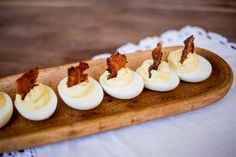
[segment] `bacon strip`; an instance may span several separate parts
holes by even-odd
[[[188,53],[191,53],[189,52],[193,53],[194,51],[194,42],[193,44],[194,40],[194,36],[192,34],[191,36],[187,38],[184,42],[185,46],[183,51],[182,52],[180,63],[183,64],[184,61],[187,57]]]
[[[36,86],[37,86],[36,82],[37,76],[38,78],[39,70],[37,66],[36,68],[32,69],[28,72],[24,73],[21,77],[16,80],[17,90],[17,92],[21,97],[23,101],[25,97],[30,91],[32,89]]]
[[[162,47],[161,43],[158,43],[156,48],[152,51],[153,64],[149,66],[151,67],[148,68],[149,76],[150,79],[151,77],[151,70],[157,70],[161,62],[162,56],[163,53],[161,51]]]
[[[119,54],[121,53],[117,52],[113,54],[112,55],[112,56],[108,58],[107,58],[106,62],[107,60],[107,66],[108,66],[107,70],[109,73],[108,77],[106,78],[109,79],[116,77],[118,72],[121,68],[125,67],[126,62],[127,64],[127,59],[125,55],[123,54]]]
[[[88,77],[88,74],[84,74],[83,72],[90,67],[89,66],[86,62],[81,62],[80,61],[79,66],[77,66],[73,67],[73,66],[68,69],[68,75],[67,86],[70,87],[71,87],[82,82],[86,81]]]

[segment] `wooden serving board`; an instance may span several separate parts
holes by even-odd
[[[56,142],[75,138],[131,125],[154,119],[165,117],[193,110],[210,104],[224,97],[231,86],[233,79],[232,71],[228,64],[221,58],[212,52],[203,49],[195,48],[196,52],[209,60],[212,65],[213,69],[211,76],[205,81],[198,83],[191,83],[181,82],[177,88],[169,92],[154,92],[146,89],[136,98],[128,100],[119,100],[111,97],[105,94],[103,101],[97,108],[87,111],[81,111],[73,109],[64,104],[57,92],[57,86],[59,81],[66,76],[67,68],[78,63],[71,64],[44,69],[40,70],[38,81],[50,86],[56,91],[58,98],[58,105],[55,113],[47,120],[36,122],[25,119],[15,110],[9,123],[4,127],[0,129],[0,152],[14,150]],[[146,51],[144,52],[139,52],[127,55],[128,61],[127,66],[134,70],[146,59],[151,58],[151,51]],[[99,76],[106,70],[106,64],[105,59],[101,59],[99,60],[92,60],[88,61],[90,68],[88,71],[89,75],[98,80]],[[21,75],[15,75],[0,79],[0,90],[7,92],[12,98],[14,101],[15,93],[15,80]],[[164,57],[165,59],[169,52],[182,47],[171,47],[167,48],[163,48]]]

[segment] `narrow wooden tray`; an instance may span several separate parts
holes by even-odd
[[[29,121],[25,119],[15,110],[10,122],[4,127],[0,129],[0,152],[14,150],[71,139],[122,127],[139,123],[150,120],[169,116],[193,110],[210,104],[224,97],[231,85],[233,80],[233,76],[232,71],[228,64],[221,58],[212,52],[202,49],[196,47],[196,52],[209,60],[213,67],[212,75],[205,81],[198,83],[189,83],[181,82],[179,86],[174,90],[169,92],[154,92],[146,89],[136,98],[128,100],[119,100],[111,97],[105,94],[104,99],[99,107],[89,111],[79,111],[71,108],[64,104],[57,92],[57,85],[60,80],[66,76],[67,68],[78,63],[71,64],[44,69],[40,70],[39,81],[50,86],[56,91],[58,98],[58,106],[54,115],[47,120],[38,122]],[[126,65],[132,69],[136,69],[145,59],[151,58],[151,51],[147,51],[143,52],[139,52],[127,55],[129,63]],[[15,75],[0,79],[0,90],[8,92],[14,101],[15,95],[15,80],[21,75]],[[106,68],[105,58],[98,60],[92,60],[88,61],[91,68],[88,71],[89,75],[97,79]],[[181,47],[171,47],[163,49],[164,55],[165,59],[169,52]]]

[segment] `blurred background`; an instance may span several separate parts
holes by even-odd
[[[236,0],[200,0],[196,1],[184,0],[115,0],[111,1],[107,0],[103,1],[93,0],[31,0],[0,0],[0,77],[23,72],[35,66],[39,66],[41,68],[69,63],[81,60],[86,60],[97,54],[107,52],[113,52],[120,46],[128,42],[136,43],[141,39],[147,36],[158,36],[163,32],[170,29],[179,29],[186,25],[200,26],[206,30],[219,33],[226,37],[231,41],[236,41]]]

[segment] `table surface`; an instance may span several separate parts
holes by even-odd
[[[81,0],[77,1],[71,0],[43,0],[39,1],[31,0],[4,0],[0,2],[0,77],[22,72],[36,66],[41,68],[64,64],[88,59],[97,54],[107,52],[113,52],[120,46],[128,42],[132,42],[136,43],[141,39],[147,36],[159,35],[163,32],[169,29],[178,29],[185,25],[194,25],[202,27],[206,30],[220,33],[226,37],[231,41],[236,41],[236,1],[232,0],[201,0],[197,1],[177,0],[149,0],[145,1],[137,0],[102,1],[90,0]]]

